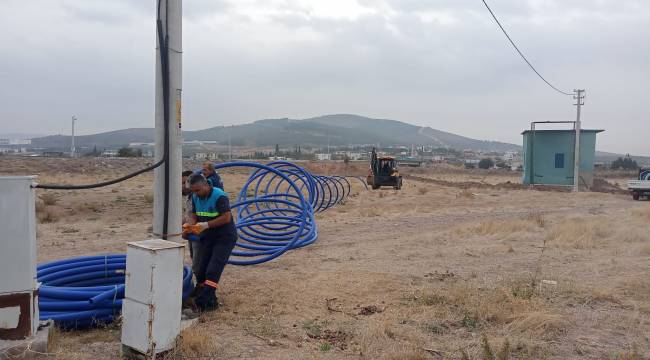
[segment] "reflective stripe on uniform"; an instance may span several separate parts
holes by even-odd
[[[220,215],[220,213],[218,212],[203,212],[197,211],[196,214],[197,216],[208,217],[216,217]]]
[[[214,282],[210,280],[205,280],[204,284],[212,287],[216,289],[217,287],[218,289],[218,283]]]

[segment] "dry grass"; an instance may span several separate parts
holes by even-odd
[[[382,215],[383,211],[380,207],[376,206],[370,206],[360,211],[360,214],[365,217],[378,217]]]
[[[535,334],[540,335],[539,330],[548,330],[547,336],[556,336],[556,328],[547,323],[553,314],[549,313],[541,300],[535,296],[529,279],[507,281],[497,285],[493,284],[481,286],[460,283],[434,292],[423,290],[415,292],[406,296],[405,299],[410,301],[419,308],[428,307],[427,312],[433,312],[437,320],[472,330],[498,325],[516,326],[522,332],[528,333],[535,329]],[[548,313],[549,318],[544,318],[536,314]]]
[[[645,207],[647,208],[641,208],[633,209],[632,212],[633,216],[634,216],[644,221],[650,221],[650,207]]]
[[[620,352],[613,358],[616,360],[643,360],[647,358],[639,352],[638,346],[636,344],[632,344],[630,349],[625,351]]]
[[[538,212],[531,212],[527,217],[526,219],[531,221],[541,228],[545,227],[546,223],[546,220],[542,213]]]
[[[47,192],[40,195],[39,194],[39,198],[43,201],[44,205],[56,205],[59,201],[61,199],[61,195],[54,193]]]
[[[61,218],[61,214],[60,213],[57,209],[49,207],[44,207],[41,211],[37,212],[37,218],[39,222],[40,223],[44,224],[57,222]]]
[[[600,217],[595,217],[591,218],[575,218],[564,220],[552,226],[547,238],[547,242],[551,245],[565,248],[584,249],[593,249],[599,246],[603,240],[612,234],[612,227],[608,220]]]
[[[82,203],[77,204],[77,210],[81,212],[91,212],[98,213],[102,211],[102,209],[103,205],[99,203],[93,202],[80,202]]]
[[[199,356],[203,357],[218,356],[220,348],[217,341],[208,333],[207,334],[204,326],[199,325],[199,326],[190,327],[182,331],[177,347],[174,351],[175,355],[179,355],[179,357],[194,357]]]
[[[389,322],[373,321],[365,326],[358,328],[355,334],[355,339],[358,344],[358,352],[362,359],[377,359],[394,360],[401,359],[420,360],[429,359],[429,355],[422,348],[425,344],[423,338],[419,339],[414,336],[405,341],[396,337],[396,335]]]
[[[539,227],[539,220],[535,219],[523,218],[525,219],[497,220],[484,220],[475,225],[472,225],[468,227],[457,228],[455,231],[456,235],[479,235],[483,236],[499,234],[507,234],[521,232],[533,232],[538,225]]]
[[[154,198],[153,193],[145,193],[143,196],[145,203],[149,204],[153,204]]]
[[[571,324],[564,316],[543,311],[534,311],[519,316],[509,325],[509,329],[517,332],[531,334],[539,338],[549,339],[553,339],[562,334],[569,328]]]
[[[119,323],[108,326],[101,326],[95,329],[74,331],[65,331],[55,327],[51,327],[48,336],[48,346],[47,350],[50,355],[45,358],[51,358],[59,360],[88,359],[95,359],[90,351],[86,351],[90,348],[108,348],[113,350],[114,355],[117,355],[119,347],[115,345],[119,343],[120,337]]]
[[[464,189],[456,195],[457,198],[461,198],[472,199],[476,197],[476,194],[475,194],[468,189]]]
[[[486,335],[484,334],[481,339],[481,346],[482,354],[481,358],[484,360],[508,360],[511,355],[511,349],[509,340],[506,338],[503,342],[499,349],[495,352],[490,344]]]

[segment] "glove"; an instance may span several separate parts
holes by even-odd
[[[183,234],[193,234],[197,235],[201,233],[203,229],[200,224],[206,224],[207,226],[207,223],[201,223],[192,225],[185,223],[187,224],[183,224],[182,228],[183,230]]]
[[[199,222],[201,223],[197,223],[196,225],[199,230],[199,232],[202,232],[208,229],[209,227],[208,223],[206,222]]]

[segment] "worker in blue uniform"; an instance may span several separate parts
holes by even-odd
[[[216,293],[221,276],[237,240],[237,233],[227,194],[216,186],[212,186],[202,174],[194,174],[188,179],[192,196],[192,214],[187,224],[184,224],[184,228],[199,235],[199,254],[198,271],[196,275],[197,287],[195,305],[202,311],[208,311],[216,309],[218,305]]]
[[[203,163],[202,168],[199,172],[207,179],[208,183],[214,187],[224,190],[224,186],[222,180],[216,170],[213,163],[207,161]]]

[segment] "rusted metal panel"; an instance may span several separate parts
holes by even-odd
[[[17,293],[15,294],[6,294],[0,295],[0,309],[6,309],[3,313],[5,319],[0,319],[0,339],[11,340],[16,340],[23,339],[32,335],[32,293]],[[17,322],[13,319],[17,314]]]

